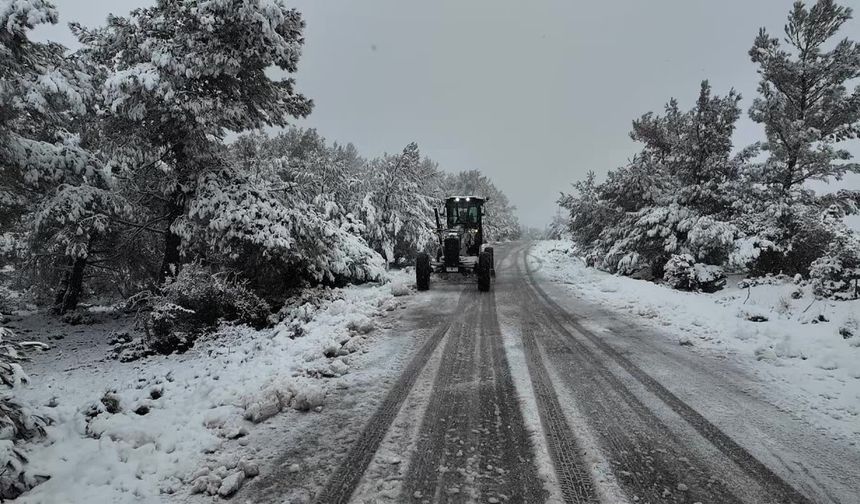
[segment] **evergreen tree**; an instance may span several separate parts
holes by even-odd
[[[750,110],[750,118],[765,125],[767,140],[762,146],[770,155],[763,174],[764,181],[786,195],[808,180],[826,180],[840,177],[847,172],[860,172],[858,164],[838,162],[850,159],[848,151],[836,147],[836,142],[857,138],[860,126],[860,86],[849,92],[846,87],[850,81],[860,76],[860,45],[846,39],[839,41],[828,51],[825,46],[851,17],[852,9],[836,5],[832,0],[820,0],[810,8],[796,1],[784,29],[786,47],[762,28],[749,53],[752,61],[758,64],[761,77],[759,93]]]
[[[439,174],[434,165],[422,162],[417,143],[410,143],[397,155],[385,155],[368,163],[362,178],[364,182],[364,198],[361,205],[361,217],[366,227],[364,239],[391,264],[398,259],[423,248],[435,238],[435,225],[431,222],[435,200],[433,193]]]
[[[765,126],[766,140],[762,145],[769,155],[750,177],[749,191],[744,203],[745,227],[748,233],[757,235],[757,246],[760,251],[753,264],[754,272],[807,273],[811,261],[822,255],[836,235],[824,214],[832,202],[832,196],[823,201],[804,185],[807,181],[840,179],[846,172],[860,173],[860,165],[850,162],[851,156],[839,143],[857,138],[860,126],[860,85],[850,92],[847,86],[860,75],[860,44],[846,39],[831,43],[840,29],[851,17],[852,9],[837,5],[831,0],[820,0],[809,8],[801,2],[795,3],[784,29],[784,42],[761,29],[749,53],[752,61],[758,64],[761,77],[758,95],[750,109],[750,117]]]
[[[105,112],[104,139],[116,161],[116,168],[134,182],[135,191],[151,195],[150,202],[158,207],[152,217],[162,224],[164,252],[160,274],[162,278],[174,271],[180,262],[183,240],[190,237],[178,234],[178,221],[186,212],[188,202],[194,197],[200,176],[213,166],[218,166],[219,143],[227,130],[238,131],[272,125],[285,125],[290,118],[306,116],[311,111],[312,102],[296,92],[291,78],[273,82],[264,72],[273,65],[291,74],[296,71],[301,49],[304,24],[298,11],[284,7],[282,1],[211,2],[178,0],[159,0],[155,6],[132,11],[129,17],[109,16],[106,27],[90,30],[73,26],[83,47],[82,54],[106,71],[99,85],[99,92]]]
[[[729,256],[738,232],[732,222],[734,211],[733,189],[752,152],[746,150],[732,156],[731,136],[740,113],[738,106],[740,96],[733,92],[724,97],[714,96],[708,83],[703,81],[696,104],[690,111],[682,111],[674,98],[667,104],[663,115],[648,113],[633,122],[632,138],[644,145],[629,165],[610,172],[605,183],[597,184],[592,172],[585,181],[575,184],[576,194],[562,196],[559,203],[570,212],[570,230],[586,254],[589,263],[610,271],[631,274],[646,267],[659,277],[665,264],[675,254],[690,254],[695,260],[721,265]]]
[[[51,4],[41,1],[29,2],[5,2],[0,11],[0,23],[4,28],[0,33],[0,127],[0,225],[13,230],[21,245],[30,249],[25,258],[41,283],[53,284],[59,271],[62,279],[55,295],[57,309],[61,312],[75,308],[83,288],[84,271],[90,260],[93,245],[111,230],[111,217],[127,214],[128,206],[111,188],[110,177],[88,145],[91,134],[88,117],[94,114],[89,107],[93,96],[90,69],[75,56],[66,56],[65,48],[57,44],[33,42],[27,38],[27,31],[37,23],[57,21],[57,15]]]
[[[28,361],[28,354],[33,351],[46,349],[46,345],[36,342],[17,342],[10,339],[13,335],[9,329],[0,326],[0,388],[4,389],[0,397],[0,430],[3,434],[0,444],[0,499],[13,499],[21,493],[36,484],[35,479],[23,470],[27,460],[18,445],[21,441],[44,436],[47,422],[44,418],[33,413],[29,408],[17,401],[11,392],[22,383],[29,381],[20,363]]]

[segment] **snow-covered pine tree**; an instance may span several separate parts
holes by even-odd
[[[826,250],[829,233],[824,222],[824,213],[831,202],[822,203],[804,184],[808,181],[838,179],[848,172],[860,172],[860,165],[849,162],[852,155],[838,143],[857,138],[860,131],[860,86],[849,92],[847,86],[860,75],[860,45],[847,39],[832,42],[840,29],[851,17],[853,11],[830,0],[820,0],[810,7],[796,1],[788,17],[784,39],[771,36],[762,28],[749,52],[752,61],[758,64],[760,77],[759,94],[748,111],[752,119],[764,125],[767,139],[763,146],[770,156],[758,168],[754,182],[763,185],[751,198],[747,210],[760,242],[767,243],[753,268],[761,272],[805,273],[811,261]]]
[[[24,471],[27,460],[19,446],[21,442],[45,435],[46,419],[33,413],[30,409],[16,400],[13,393],[15,388],[29,380],[20,363],[27,361],[29,352],[46,348],[44,344],[36,342],[18,342],[12,340],[13,334],[10,329],[0,326],[0,386],[4,389],[0,394],[0,461],[0,499],[13,499],[36,483],[35,479]]]
[[[253,180],[258,192],[262,190],[277,201],[272,202],[277,212],[287,212],[289,217],[279,217],[295,236],[290,249],[272,250],[265,265],[252,249],[242,251],[241,262],[255,265],[255,271],[278,271],[283,285],[291,284],[289,280],[331,283],[358,282],[378,279],[384,269],[381,259],[361,238],[365,228],[358,215],[364,192],[361,179],[365,163],[353,145],[328,144],[315,130],[292,128],[271,138],[261,134],[241,136],[231,147],[231,162],[248,167],[241,170]],[[265,280],[253,274],[250,280]]]
[[[543,238],[553,240],[569,239],[573,237],[570,231],[570,213],[564,213],[560,208],[553,217],[551,221],[547,226],[543,234]],[[562,206],[560,198],[559,205]]]
[[[731,222],[734,194],[730,191],[751,153],[745,150],[733,156],[731,152],[731,136],[740,113],[738,106],[739,96],[732,91],[724,97],[712,95],[708,82],[702,82],[696,105],[690,111],[682,111],[675,99],[669,101],[663,115],[646,114],[634,122],[631,137],[644,146],[628,165],[610,172],[605,183],[597,184],[592,173],[586,180],[575,185],[576,194],[562,196],[559,203],[570,212],[571,232],[585,253],[587,262],[609,271],[631,274],[648,267],[655,276],[661,276],[664,265],[675,254],[690,254],[695,260],[711,264],[723,264],[733,247],[736,231]]]
[[[336,143],[329,144],[315,129],[292,128],[272,138],[261,138],[261,161],[278,180],[287,184],[291,198],[299,197],[305,202],[313,205],[329,218],[342,223],[349,220],[356,221],[363,198],[361,174],[366,163],[352,144],[340,145]]]
[[[53,285],[58,272],[63,276],[55,295],[57,309],[62,312],[75,307],[82,291],[84,271],[88,264],[92,244],[110,230],[109,216],[126,213],[127,206],[109,186],[109,177],[100,167],[98,159],[86,148],[88,104],[93,94],[89,69],[77,58],[65,55],[65,48],[57,44],[34,42],[28,39],[27,32],[37,23],[56,23],[57,15],[52,5],[45,1],[15,2],[4,0],[0,3],[0,98],[0,191],[1,225],[12,232],[29,252],[23,257],[39,279]]]
[[[213,1],[181,0],[158,0],[154,6],[133,10],[128,17],[110,16],[105,27],[94,29],[72,26],[82,45],[81,55],[106,71],[97,88],[105,111],[104,142],[122,176],[134,181],[134,191],[150,196],[149,203],[154,209],[146,228],[158,224],[163,231],[163,259],[159,274],[162,278],[178,268],[183,242],[191,237],[179,234],[178,220],[187,212],[187,204],[195,195],[198,183],[213,166],[219,167],[220,141],[227,130],[240,131],[272,125],[284,126],[290,118],[308,116],[313,103],[295,91],[293,79],[271,80],[265,71],[273,66],[294,74],[302,50],[304,21],[296,10],[287,8],[281,0]]]
[[[331,284],[379,280],[384,271],[383,262],[350,227],[322,213],[313,205],[292,194],[288,185],[270,179],[252,180],[245,174],[226,167],[219,171],[211,171],[200,175],[194,197],[188,201],[186,213],[175,224],[176,231],[186,238],[186,247],[221,264],[238,268],[256,265],[274,273],[277,281],[287,287],[290,279],[303,279]],[[248,269],[245,276],[253,280],[256,274]]]
[[[595,256],[590,253],[600,248],[599,243],[603,230],[617,223],[623,214],[609,204],[601,198],[601,185],[596,182],[596,176],[593,171],[589,171],[585,180],[573,182],[574,193],[563,193],[558,201],[559,206],[567,211],[569,217],[563,218],[559,215],[555,216],[550,226],[550,237],[559,238],[568,234],[585,253],[587,262],[593,263]]]
[[[412,251],[423,249],[435,236],[432,218],[439,173],[433,163],[422,162],[417,143],[410,143],[397,155],[385,155],[367,164],[362,178],[364,197],[361,206],[361,217],[366,227],[364,235],[367,242],[391,264]]]

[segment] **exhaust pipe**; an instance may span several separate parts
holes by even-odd
[[[437,235],[440,246],[445,246],[443,245],[442,232],[443,232],[441,224],[440,219],[438,208],[434,208],[435,218],[437,230]]]

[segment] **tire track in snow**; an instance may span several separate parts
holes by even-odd
[[[477,323],[475,316],[471,318],[462,317],[450,332],[442,354],[442,362],[435,378],[430,400],[420,429],[416,452],[412,454],[403,490],[401,501],[415,500],[420,503],[426,500],[437,502],[441,499],[443,492],[455,489],[459,494],[462,481],[454,481],[456,475],[449,473],[449,466],[456,466],[464,475],[471,461],[465,459],[474,455],[464,446],[475,420],[474,410],[479,405],[471,403],[466,384],[477,381],[475,375],[476,340],[474,336]],[[477,305],[476,299],[465,308],[474,312]]]
[[[712,481],[702,468],[708,466],[697,459],[685,464],[682,459],[689,460],[687,451],[675,441],[673,433],[634,395],[586,347],[566,339],[530,289],[523,287],[520,294],[531,306],[522,332],[533,332],[540,335],[540,342],[534,349],[538,359],[551,362],[556,372],[554,376],[563,381],[574,398],[581,415],[585,417],[606,454],[618,482],[631,499],[653,503],[686,502],[686,497],[691,497],[693,502],[739,503],[738,499],[717,481]],[[679,483],[688,484],[687,496],[673,494]]]
[[[544,501],[546,496],[534,465],[534,454],[518,402],[517,395],[504,347],[496,309],[495,291],[483,296],[481,331],[481,355],[489,359],[490,365],[481,366],[482,380],[491,380],[494,385],[494,395],[485,394],[481,396],[482,411],[486,420],[491,426],[484,441],[477,466],[482,470],[486,469],[486,478],[480,487],[481,495],[491,495],[496,492],[509,497],[513,503],[519,498],[529,502]],[[503,472],[507,465],[510,471]]]
[[[607,343],[580,324],[577,318],[566,311],[551,298],[539,285],[524,255],[524,264],[530,290],[534,292],[537,300],[547,308],[546,316],[567,339],[585,353],[591,352],[578,343],[576,337],[567,330],[562,321],[573,327],[599,349],[614,360],[626,371],[682,418],[710,443],[748,474],[754,478],[774,501],[786,504],[809,504],[813,502],[802,494],[722,431],[623,355]]]
[[[422,370],[451,326],[452,321],[448,320],[439,327],[424,344],[409,363],[397,381],[386,395],[382,403],[367,423],[345,458],[331,476],[323,490],[317,495],[315,502],[319,504],[339,504],[348,502],[375,454],[385,435]],[[462,305],[467,293],[464,289],[459,296],[458,306]]]
[[[566,420],[553,385],[544,366],[534,333],[533,327],[534,321],[527,319],[522,321],[521,339],[523,343],[527,366],[538,407],[538,411],[549,451],[561,489],[565,503],[584,503],[597,502],[592,482],[582,462],[581,452],[574,434]]]
[[[401,502],[544,502],[547,496],[534,464],[534,455],[519,405],[506,357],[496,311],[494,293],[474,293],[480,301],[463,315],[463,321],[451,330],[443,352],[442,360],[420,430],[419,440],[406,474]]]

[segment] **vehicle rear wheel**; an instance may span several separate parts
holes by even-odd
[[[489,254],[490,258],[490,271],[491,277],[495,277],[496,275],[495,270],[494,255],[494,251],[493,247],[485,247],[485,251]]]
[[[416,286],[419,291],[425,291],[429,289],[431,270],[430,258],[428,254],[423,252],[418,254],[416,262]]]
[[[478,285],[479,291],[485,292],[490,290],[491,281],[492,259],[492,253],[490,252],[484,251],[479,254],[477,273]]]

